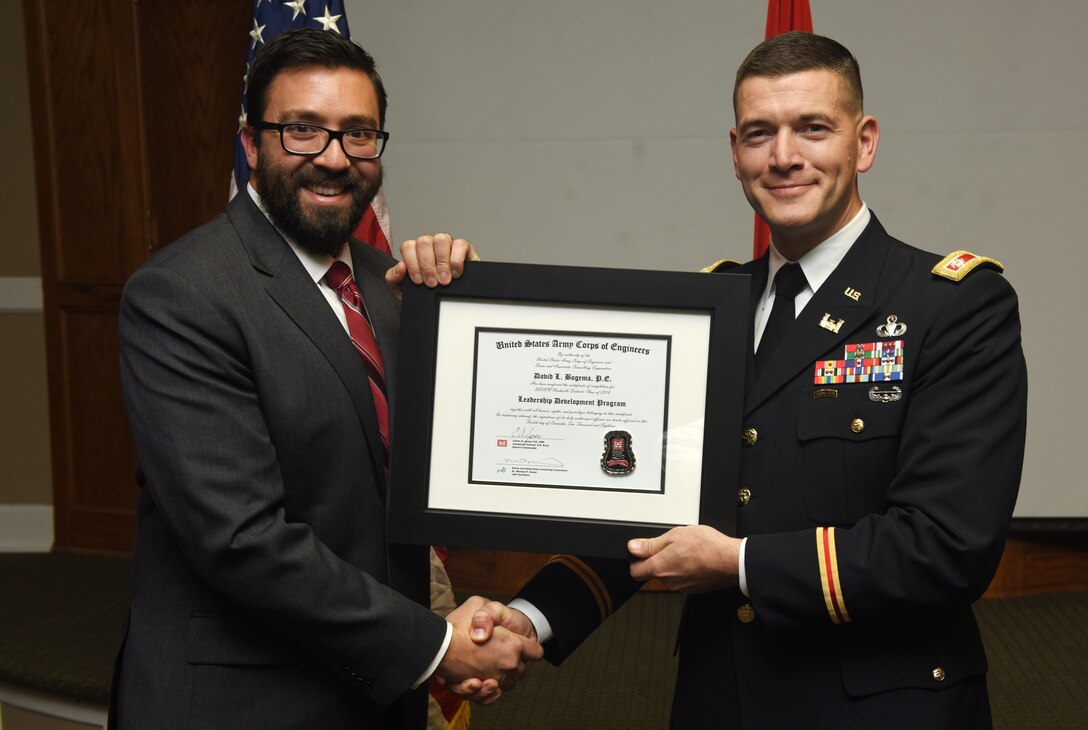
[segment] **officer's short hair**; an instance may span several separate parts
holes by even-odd
[[[751,77],[779,77],[812,70],[829,70],[840,75],[844,81],[849,94],[856,103],[856,111],[860,114],[863,109],[863,93],[859,65],[852,53],[838,42],[826,37],[800,31],[791,31],[773,37],[756,46],[743,61],[737,72],[733,95],[734,110],[736,111],[738,89],[743,81]]]

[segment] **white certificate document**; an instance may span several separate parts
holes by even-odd
[[[477,328],[475,340],[475,373],[470,482],[652,492],[663,492],[666,451],[661,436],[667,429],[671,336],[571,331]]]
[[[702,476],[710,319],[706,311],[645,309],[449,298],[440,301],[431,447],[426,509],[659,524],[698,524]],[[401,392],[412,384],[399,383]]]

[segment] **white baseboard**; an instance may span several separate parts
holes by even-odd
[[[40,277],[0,277],[0,313],[31,313],[43,311],[42,285]]]
[[[53,520],[53,507],[49,505],[24,505],[0,504],[0,552],[47,552],[51,550],[54,541]]]
[[[98,705],[83,703],[5,683],[0,683],[0,704],[16,707],[51,717],[105,729],[107,720],[107,708]]]

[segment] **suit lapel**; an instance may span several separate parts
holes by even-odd
[[[305,269],[275,228],[253,202],[249,195],[244,192],[236,196],[228,207],[228,214],[235,226],[255,268],[267,276],[265,287],[271,297],[324,355],[346,388],[364,430],[371,453],[377,484],[384,486],[383,455],[376,415],[364,366],[342,327]]]
[[[386,377],[386,389],[391,417],[393,412],[396,389],[396,383],[399,329],[399,312],[397,303],[390,293],[384,279],[384,274],[389,261],[383,255],[379,261],[369,254],[376,251],[352,240],[350,245],[353,261],[353,271],[361,292],[383,359]]]
[[[754,364],[754,349],[755,317],[756,309],[766,285],[768,276],[769,255],[765,252],[762,257],[739,268],[736,273],[751,274],[750,290],[749,325],[746,343],[745,387],[744,393],[751,393],[755,385]]]
[[[874,216],[865,230],[830,276],[823,284],[787,331],[771,361],[760,375],[749,382],[745,406],[747,415],[797,376],[801,370],[814,370],[815,363],[832,349],[851,339],[857,339],[856,334],[871,318],[878,305],[878,282],[888,250],[888,237]],[[830,324],[841,321],[837,333],[821,324],[825,319]],[[849,289],[860,293],[856,300],[845,292]],[[766,279],[766,268],[764,264],[764,283]]]

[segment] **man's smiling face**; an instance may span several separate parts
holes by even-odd
[[[357,160],[346,156],[340,142],[332,140],[320,155],[294,155],[284,150],[275,130],[251,130],[242,136],[252,173],[251,180],[273,222],[299,245],[314,252],[336,256],[355,228],[382,183],[381,159]],[[308,123],[336,130],[359,128],[381,129],[378,98],[371,79],[361,71],[342,67],[330,68],[313,66],[282,71],[270,84],[262,117],[251,122]]]
[[[794,261],[847,224],[862,206],[855,177],[872,166],[880,131],[874,118],[863,115],[856,99],[850,96],[841,76],[830,70],[811,70],[779,77],[752,76],[741,82],[736,95],[737,126],[730,134],[735,172],[752,207],[768,222],[777,249]]]

